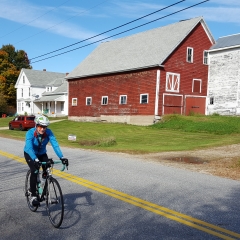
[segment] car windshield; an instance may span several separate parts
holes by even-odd
[[[35,117],[27,117],[26,120],[30,120],[34,121]]]

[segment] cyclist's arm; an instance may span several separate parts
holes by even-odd
[[[55,152],[59,159],[60,159],[64,156],[63,155],[57,140],[53,133],[50,129],[47,129],[47,134],[49,138],[49,140]]]
[[[34,137],[34,130],[30,129],[26,134],[25,139],[25,144],[24,151],[29,154],[29,155],[33,161],[36,159],[37,159],[37,157],[35,153],[33,145]]]

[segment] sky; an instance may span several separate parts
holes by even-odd
[[[221,37],[240,33],[240,0],[211,0],[207,1],[201,0],[120,0],[83,0],[79,1],[73,0],[0,0],[0,48],[4,45],[10,44],[14,46],[16,50],[23,50],[27,53],[30,60],[32,68],[36,70],[41,70],[45,69],[51,72],[69,73],[79,64],[102,42],[109,41],[151,29],[164,26],[186,19],[202,16],[215,40]],[[150,14],[156,11],[158,13]]]

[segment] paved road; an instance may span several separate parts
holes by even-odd
[[[65,200],[65,215],[63,223],[60,229],[56,229],[51,226],[43,206],[35,214],[29,211],[23,194],[24,178],[28,167],[24,163],[22,151],[24,142],[0,138],[0,167],[1,171],[0,178],[1,182],[0,189],[0,227],[1,239],[7,240],[24,239],[70,239],[103,240],[122,239],[126,240],[135,239],[139,240],[180,239],[240,239],[240,220],[239,216],[240,204],[240,182],[217,177],[164,166],[154,162],[146,162],[124,154],[114,154],[76,149],[62,148],[64,155],[70,159],[68,174],[60,174],[56,169],[55,174],[61,185]],[[55,156],[49,145],[49,156]]]

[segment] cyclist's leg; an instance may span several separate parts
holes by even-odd
[[[32,197],[37,197],[36,194],[37,177],[38,172],[37,174],[36,170],[37,170],[34,165],[34,162],[29,155],[25,152],[24,151],[24,156],[27,163],[29,167],[31,172],[30,179],[30,191],[32,195]],[[39,204],[37,200],[34,200],[35,203],[33,204]]]
[[[47,162],[48,160],[48,156],[45,152],[45,154],[41,155],[38,156],[39,161],[43,162]],[[47,166],[46,165],[42,165],[43,172],[42,177],[45,178],[44,176],[46,176],[46,170]]]

